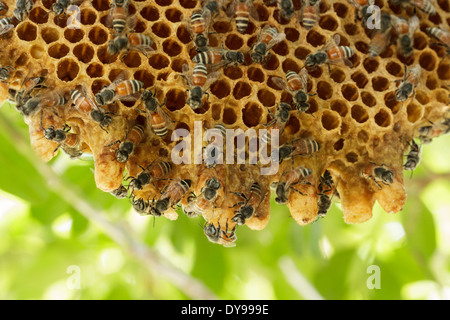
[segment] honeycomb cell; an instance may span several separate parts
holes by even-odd
[[[209,110],[210,106],[208,101],[205,101],[202,105],[202,106],[194,110],[195,113],[198,114],[204,114]]]
[[[223,79],[220,79],[211,85],[210,90],[213,95],[220,99],[227,97],[230,93],[231,92],[231,88],[229,82]]]
[[[430,75],[427,79],[426,82],[426,87],[431,90],[433,90],[437,88],[438,86],[438,80],[434,77]]]
[[[48,14],[45,10],[40,7],[35,7],[30,11],[29,18],[30,20],[37,24],[42,24],[47,23],[48,19]]]
[[[438,67],[437,72],[439,79],[444,80],[449,80],[450,78],[450,64],[444,63],[442,62]]]
[[[159,74],[158,72],[157,81],[167,81],[169,74],[168,72],[160,72]]]
[[[351,116],[355,121],[359,123],[363,123],[367,121],[369,118],[368,114],[364,107],[363,107],[359,105],[354,105],[351,110]]]
[[[317,84],[317,94],[322,100],[326,100],[330,98],[333,94],[333,90],[331,85],[327,82],[323,81],[319,81]]]
[[[270,14],[268,8],[267,10],[266,6],[258,3],[255,3],[255,7],[258,17],[257,21],[267,21],[269,17]]]
[[[435,97],[437,101],[442,103],[446,105],[449,105],[450,103],[450,98],[448,92],[449,91],[443,90],[439,90],[435,92]]]
[[[264,107],[271,107],[275,105],[276,101],[275,95],[270,91],[266,89],[260,89],[257,94],[258,99]]]
[[[224,75],[233,80],[236,80],[242,78],[243,74],[243,72],[241,68],[236,66],[229,66],[224,69]],[[261,80],[260,82],[262,82]]]
[[[164,52],[171,57],[177,56],[181,53],[182,49],[182,47],[178,42],[171,39],[166,39],[163,43],[162,45],[163,49]]]
[[[348,152],[350,153],[347,153],[345,157],[346,157],[347,161],[351,163],[355,163],[357,162],[359,157],[357,153],[353,152]]]
[[[140,11],[140,15],[145,19],[149,21],[157,21],[159,18],[159,10],[155,7],[150,5],[145,7]]]
[[[101,63],[104,64],[109,64],[113,63],[117,59],[117,55],[112,56],[107,53],[107,48],[106,46],[102,46],[97,49],[97,56]]]
[[[315,47],[318,47],[324,45],[326,41],[326,37],[316,31],[312,29],[308,32],[306,39],[308,43]]]
[[[94,55],[94,49],[88,44],[84,43],[78,45],[73,48],[73,53],[77,58],[80,61],[84,63],[89,63],[92,59]]]
[[[323,15],[322,17],[321,15],[319,22],[319,26],[323,29],[331,31],[335,31],[338,28],[339,24],[337,20],[331,15]]]
[[[322,126],[325,130],[330,131],[335,129],[339,127],[341,123],[340,117],[335,112],[331,111],[324,111],[321,116],[321,122]]]
[[[222,115],[222,106],[219,104],[213,104],[211,108],[212,112],[211,114],[213,119],[216,121],[220,120]]]
[[[394,115],[401,109],[402,105],[399,101],[396,100],[394,92],[389,92],[384,96],[384,100],[386,107],[388,107]]]
[[[69,53],[70,50],[69,47],[64,44],[56,43],[58,44],[51,45],[48,49],[48,55],[53,58],[58,59],[59,59],[65,56]]]
[[[152,33],[157,36],[161,38],[168,38],[171,34],[171,30],[169,26],[169,25],[164,22],[158,22],[152,25]]]
[[[289,58],[287,58],[283,61],[282,66],[282,68],[285,73],[289,71],[293,71],[297,73],[300,71],[300,66],[293,60]]]
[[[377,60],[369,58],[367,58],[363,61],[363,65],[365,69],[369,74],[376,71],[378,69],[379,63]]]
[[[306,58],[311,52],[309,49],[302,47],[298,47],[295,51],[294,53],[295,57],[301,60],[305,60]]]
[[[35,59],[40,59],[44,56],[45,52],[45,49],[42,47],[38,45],[33,45],[30,49],[30,55]]]
[[[92,2],[91,0],[92,6],[93,6],[95,10],[100,11],[105,11],[110,9],[110,2],[107,0],[93,0]]]
[[[94,78],[102,77],[104,73],[103,67],[101,64],[97,63],[93,62],[95,63],[92,63],[87,67],[86,72],[89,77]]]
[[[189,63],[185,60],[180,58],[178,59],[174,59],[172,60],[171,69],[176,72],[178,73],[182,73],[182,68],[183,64],[187,64]]]
[[[84,32],[80,29],[66,29],[64,32],[64,36],[68,41],[72,43],[76,43],[80,41],[84,36]]]
[[[14,64],[17,66],[22,66],[27,64],[29,60],[29,57],[27,53],[22,53],[19,57],[15,62]]]
[[[260,124],[263,112],[263,108],[258,104],[254,102],[248,102],[245,106],[242,112],[242,117],[244,124],[248,127],[254,127],[259,125]]]
[[[170,61],[168,57],[166,55],[157,53],[159,54],[154,54],[150,56],[149,60],[148,60],[151,67],[158,70],[168,67],[170,65]]]
[[[376,105],[377,101],[375,97],[370,93],[365,91],[363,91],[362,93],[361,91],[361,96],[362,102],[366,105],[370,107],[374,107]]]
[[[356,41],[358,42],[355,42],[355,48],[359,51],[364,54],[368,54],[369,46],[369,45],[364,42],[360,41]]]
[[[352,23],[348,23],[344,25],[344,29],[347,34],[350,35],[355,35],[357,33],[358,29],[356,24]],[[355,45],[356,47],[356,44]]]
[[[414,36],[414,48],[417,50],[422,50],[427,46],[428,42],[428,36],[423,33],[416,33]]]
[[[141,58],[139,54],[140,53],[133,51],[135,52],[130,52],[121,58],[124,64],[130,68],[136,68],[140,66],[141,64]]]
[[[341,18],[345,18],[348,12],[348,8],[347,5],[340,3],[334,3],[333,5],[333,9],[337,15],[337,16]]]
[[[22,22],[15,28],[18,37],[22,40],[27,41],[32,41],[36,39],[37,35],[37,29],[36,25],[30,22]]]
[[[372,86],[374,90],[379,91],[384,91],[388,89],[389,87],[389,80],[383,77],[377,76],[379,77],[373,77],[372,80]]]
[[[295,42],[299,39],[300,35],[299,31],[293,28],[285,28],[284,32],[288,41]]]
[[[59,33],[57,29],[49,27],[47,27],[41,29],[41,35],[43,40],[48,44],[49,44],[58,40],[59,38]]]
[[[233,50],[238,50],[244,45],[244,41],[239,35],[232,33],[227,36],[225,40],[225,45],[228,49]]]
[[[167,98],[166,102],[166,106],[168,110],[173,112],[174,111],[181,109],[186,105],[185,91],[184,91],[177,89],[170,89],[166,94],[166,98]]]
[[[96,22],[97,16],[97,14],[92,10],[85,8],[80,11],[80,20],[81,24],[86,25],[92,25]]]
[[[345,73],[341,70],[339,69],[335,69],[331,71],[330,78],[334,80],[336,83],[340,83],[344,81],[346,77]]]
[[[359,131],[357,135],[357,140],[358,138],[359,143],[367,143],[367,142],[369,139],[369,135],[366,130],[362,130],[360,131]]]
[[[437,3],[441,9],[447,12],[450,12],[450,3],[446,0],[437,0]]]
[[[293,135],[297,133],[300,129],[300,123],[298,119],[298,118],[293,115],[291,115],[285,128],[285,133],[288,135]]]
[[[177,33],[177,38],[184,44],[186,44],[192,41],[190,33],[187,28],[183,25],[180,25],[177,29],[176,35]]]
[[[429,94],[424,91],[420,90],[415,90],[415,98],[420,104],[425,105],[429,103],[430,102],[430,98]]]
[[[348,101],[355,101],[357,98],[358,100],[359,93],[358,88],[355,86],[350,84],[346,84],[341,87],[341,91],[344,98]]]
[[[97,79],[92,82],[91,89],[93,95],[94,93],[94,95],[101,91],[102,89],[110,84],[109,82],[103,79]]]
[[[367,85],[368,81],[368,79],[366,75],[363,71],[356,71],[356,72],[352,74],[351,78],[356,84],[358,88],[363,88]]]
[[[269,58],[265,64],[262,66],[267,70],[275,70],[279,67],[280,63],[279,60],[276,55],[272,54],[271,54]]]
[[[231,108],[225,108],[223,112],[223,117],[222,115],[223,122],[224,124],[228,124],[229,125],[234,124],[237,120],[237,116],[235,110]]]
[[[435,69],[437,62],[437,60],[435,56],[432,51],[425,51],[421,53],[419,57],[419,63],[422,68],[426,70],[431,71]]]
[[[67,82],[73,81],[77,76],[79,71],[79,67],[77,62],[71,59],[63,59],[65,60],[60,60],[57,65],[57,75],[60,80]]]
[[[338,113],[341,117],[345,117],[348,112],[348,107],[347,103],[343,100],[334,100],[330,102],[330,109]]]
[[[134,79],[140,81],[144,84],[143,86],[144,88],[148,88],[153,87],[153,86],[155,82],[155,78],[153,75],[153,74],[146,70],[139,70],[134,73]]]
[[[386,70],[392,75],[396,77],[402,77],[404,68],[396,62],[394,61],[390,61],[386,66]]]
[[[406,109],[407,113],[407,117],[409,122],[414,123],[421,119],[423,115],[424,110],[422,106],[413,102],[411,102],[407,107]]]
[[[183,13],[179,10],[175,8],[169,8],[169,9],[165,11],[165,15],[168,20],[174,23],[179,22],[180,22],[183,16]]]
[[[277,55],[281,56],[285,56],[289,54],[289,48],[286,42],[287,41],[281,41],[281,42],[274,46],[272,49]]]
[[[312,114],[318,111],[318,104],[316,100],[310,98],[308,101],[308,102],[310,106],[308,110],[307,109],[306,113],[311,114]]]
[[[392,118],[391,113],[384,109],[380,109],[374,118],[375,123],[380,127],[385,127],[383,128],[389,127],[392,121]]]
[[[134,28],[134,31],[137,33],[144,33],[147,27],[146,26],[146,22],[139,20],[138,21],[137,19],[136,24]]]
[[[250,85],[246,82],[240,81],[239,82],[238,81],[233,89],[233,96],[238,100],[250,95],[252,91],[252,89]]]
[[[333,149],[336,151],[342,150],[344,146],[344,139],[340,139],[333,144]]]

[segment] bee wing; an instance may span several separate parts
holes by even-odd
[[[141,93],[140,92],[136,92],[136,93],[125,96],[121,96],[117,95],[117,98],[122,101],[137,101],[140,97]]]
[[[272,39],[267,45],[267,50],[269,50],[274,46],[285,39],[286,37],[285,33],[283,32],[279,33],[278,32],[277,36]]]
[[[249,7],[249,12],[251,17],[254,19],[259,21],[259,15],[254,5],[252,0],[247,0],[247,3]]]
[[[324,51],[328,51],[331,47],[335,47],[339,45],[340,41],[340,37],[339,34],[336,34],[330,39],[326,42],[322,49]]]
[[[306,93],[307,89],[307,85],[309,77],[308,76],[308,70],[307,72],[306,68],[302,68],[298,74],[299,75],[302,82],[302,88]]]
[[[14,28],[14,25],[10,24],[3,26],[0,28],[0,35],[2,35],[8,32],[13,28]]]
[[[173,123],[174,122],[170,117],[165,111],[162,107],[158,107],[157,110],[158,114],[167,122],[169,123]]]
[[[236,2],[236,0],[232,0],[231,3],[229,3],[227,8],[226,8],[225,12],[228,17],[234,17]]]
[[[185,63],[185,64],[182,65],[182,74],[181,72],[180,76],[185,79],[188,85],[188,86],[192,87],[193,86],[191,78],[192,76],[192,72],[189,67],[189,65]]]
[[[273,83],[279,88],[283,90],[290,91],[288,86],[285,80],[280,77],[273,77],[272,80]]]
[[[207,79],[203,87],[205,88],[205,90],[210,87],[210,85],[216,81],[219,77],[220,76],[220,72],[215,72],[208,74],[208,75]]]
[[[420,20],[419,22],[419,18],[415,15],[409,19],[408,24],[409,24],[409,28],[408,33],[411,39],[412,39],[415,32],[419,26]]]

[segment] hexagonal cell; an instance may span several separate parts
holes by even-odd
[[[47,27],[41,29],[41,35],[43,39],[47,44],[57,41],[59,38],[59,33],[57,29],[49,27]]]
[[[390,61],[386,66],[386,70],[392,75],[396,77],[403,77],[404,72],[404,68],[396,62],[394,61]]]
[[[333,93],[333,90],[331,85],[327,82],[323,81],[319,81],[317,84],[317,94],[321,99],[326,100],[332,97]]]
[[[341,122],[341,120],[337,113],[332,111],[324,111],[321,116],[321,122],[322,126],[325,130],[330,131],[336,129],[340,126]]]
[[[224,75],[233,80],[236,80],[242,78],[243,74],[243,72],[240,67],[234,66],[229,66],[224,69]]]
[[[230,33],[232,34],[228,34],[225,40],[225,46],[230,50],[238,50],[244,45],[244,41],[238,34]]]
[[[439,79],[444,80],[449,80],[450,78],[450,64],[441,62],[438,67],[437,72]]]
[[[90,46],[92,45],[84,43],[78,45],[74,47],[73,52],[73,53],[78,59],[79,60],[84,63],[89,63],[92,59],[94,55],[94,49]]]
[[[152,25],[152,33],[157,36],[161,38],[166,38],[170,36],[171,34],[171,29],[169,25],[167,23],[163,22],[158,22]]]
[[[414,123],[421,119],[423,115],[424,109],[423,107],[418,104],[411,102],[407,107],[406,109],[407,113],[407,117],[409,122]]]
[[[288,41],[295,42],[299,39],[300,35],[299,31],[293,28],[285,28],[284,32]]]
[[[356,71],[356,72],[352,74],[351,78],[356,84],[358,88],[364,88],[368,82],[368,79],[364,72],[360,71]]]
[[[295,51],[294,53],[295,57],[301,60],[305,60],[306,58],[311,52],[309,49],[302,47],[298,47]]]
[[[376,71],[379,65],[379,63],[377,60],[369,58],[367,58],[363,61],[363,65],[366,70],[369,74]]]
[[[357,138],[360,143],[367,143],[367,142],[369,138],[369,134],[364,130],[360,130],[362,131],[358,132]]]
[[[363,107],[359,105],[354,105],[351,110],[351,116],[355,121],[359,123],[363,123],[367,121],[369,118],[368,114],[364,107]]]
[[[174,111],[181,109],[186,105],[185,91],[184,91],[177,89],[170,89],[165,95],[167,99],[166,102],[166,106],[168,110],[173,112]]]
[[[433,90],[437,88],[438,86],[438,80],[436,78],[431,75],[427,77],[426,83],[426,87],[431,90]]]
[[[387,110],[383,109],[380,109],[374,118],[375,123],[380,127],[384,127],[385,128],[390,126],[392,122],[392,117],[391,113]]]
[[[149,21],[157,21],[159,18],[159,9],[155,7],[150,5],[145,7],[140,11],[140,15],[143,16],[141,17]]]
[[[301,68],[300,67],[295,61],[289,58],[287,58],[283,61],[282,66],[282,68],[285,73],[289,71],[293,71],[297,73],[299,72]]]
[[[155,69],[159,70],[168,67],[170,64],[170,60],[166,55],[159,53],[149,56],[151,57],[148,59],[150,66],[151,66]]]
[[[258,21],[267,21],[269,17],[270,14],[268,8],[267,10],[266,6],[258,3],[255,3],[255,7],[258,17]]]
[[[338,21],[331,15],[323,15],[322,17],[321,15],[319,22],[319,26],[323,29],[325,29],[331,31],[335,31],[339,25]]]
[[[141,64],[141,58],[138,52],[130,52],[121,58],[124,64],[130,68],[136,68],[140,66]]]
[[[434,70],[437,64],[437,59],[433,51],[429,50],[421,53],[419,57],[419,63],[422,68],[426,70],[430,71]]]
[[[398,101],[396,100],[395,96],[395,92],[388,92],[384,97],[385,105],[391,110],[393,114],[396,114],[400,109],[401,111],[402,104]]]
[[[64,44],[58,43],[49,47],[48,51],[48,55],[53,58],[58,59],[59,59],[65,56],[69,53],[70,49]]]
[[[333,144],[333,149],[336,151],[342,150],[344,146],[344,139],[340,139]]]
[[[336,83],[340,83],[344,81],[346,77],[345,73],[342,70],[338,69],[334,69],[331,71],[330,78],[332,78]]]
[[[221,99],[226,97],[230,94],[231,90],[231,87],[228,80],[220,79],[212,84],[210,88],[211,93],[217,97],[217,98]]]
[[[364,104],[370,107],[372,107],[376,105],[377,101],[375,97],[370,93],[365,91],[364,91],[362,92],[361,93],[361,98]]]
[[[416,33],[414,36],[414,48],[418,50],[422,50],[427,46],[428,42],[428,36],[423,33]]]
[[[213,29],[218,33],[227,33],[231,31],[232,29],[232,24],[228,21],[215,21],[213,25]]]
[[[216,121],[220,120],[221,118],[222,110],[222,106],[219,104],[213,104],[211,108],[212,112],[212,118]]]
[[[355,44],[355,48],[359,51],[364,54],[367,54],[369,49],[369,45],[364,42],[361,41],[357,41]]]
[[[388,89],[389,87],[389,80],[383,77],[373,77],[372,80],[372,86],[374,90],[379,91],[384,91]]]
[[[308,43],[315,47],[318,47],[324,45],[326,41],[326,37],[314,30],[310,30],[307,35],[306,39]]]
[[[67,28],[68,22],[69,15],[63,16],[65,15],[60,15],[62,16],[55,16],[53,19],[54,24],[63,29]]]
[[[306,113],[311,114],[312,114],[318,111],[318,104],[316,100],[310,98],[308,101],[308,102],[310,106],[308,110],[307,109]]]
[[[269,58],[263,66],[266,70],[275,70],[279,67],[280,63],[276,55],[275,54],[271,54]]]
[[[257,94],[258,99],[264,107],[271,107],[275,105],[276,101],[275,95],[269,90],[265,89],[260,89]]]
[[[59,60],[57,67],[57,75],[60,80],[67,82],[69,82],[73,80],[77,77],[79,70],[78,62],[75,61],[71,59],[65,59],[60,61]]]
[[[97,56],[101,63],[104,64],[108,64],[113,63],[116,59],[117,61],[117,55],[112,56],[108,54],[107,50],[107,46],[102,46],[97,49]]]
[[[183,16],[182,12],[176,8],[170,8],[165,11],[165,15],[168,20],[174,23],[179,22],[180,22]]]
[[[23,66],[27,64],[29,60],[29,58],[28,54],[24,52],[19,57],[14,63],[15,66]]]
[[[263,112],[263,108],[258,104],[254,102],[248,102],[242,111],[242,116],[244,124],[248,127],[254,127],[259,125],[261,121],[261,119]]]
[[[83,8],[80,12],[80,20],[81,24],[86,25],[92,25],[96,22],[97,16],[96,12],[87,8]]]
[[[445,0],[437,0],[437,3],[441,9],[447,12],[450,12],[450,5],[449,1]]]
[[[285,128],[285,133],[288,135],[292,135],[297,133],[300,129],[300,122],[296,116],[295,115],[291,115]]]
[[[42,24],[47,23],[48,19],[48,14],[45,10],[40,7],[35,7],[30,11],[29,18],[29,19],[37,24]]]
[[[358,29],[357,25],[353,23],[348,23],[344,25],[344,29],[347,34],[350,35],[355,35],[357,33]]]
[[[66,29],[64,32],[64,36],[68,41],[72,43],[76,43],[80,41],[84,36],[84,31],[80,29]]]
[[[280,42],[271,49],[276,53],[276,54],[281,56],[285,56],[289,54],[289,48],[286,42],[287,41],[282,41]]]
[[[171,69],[176,72],[181,73],[182,73],[183,70],[182,69],[183,64],[187,64],[189,63],[185,60],[180,58],[181,59],[174,59],[172,60]]]
[[[337,15],[337,16],[341,18],[345,18],[347,14],[348,10],[348,6],[342,3],[334,3],[333,5],[333,9]]]
[[[143,86],[144,88],[148,88],[153,87],[153,86],[155,83],[155,79],[153,75],[154,74],[152,74],[146,70],[139,70],[134,73],[134,79],[140,81],[144,84]]]
[[[168,55],[172,57],[177,56],[181,53],[182,49],[182,47],[177,41],[169,39],[167,39],[162,43],[163,51]]]
[[[350,152],[346,154],[346,158],[348,162],[352,163],[356,163],[358,160],[358,154],[354,152]]]
[[[224,124],[228,124],[229,125],[234,124],[237,120],[237,116],[235,110],[231,108],[225,108],[223,112],[223,117],[222,115],[223,122]]]
[[[19,39],[26,41],[32,41],[36,39],[37,35],[37,29],[36,25],[30,22],[21,22],[15,29],[16,32]]]
[[[89,77],[94,78],[102,77],[104,72],[103,67],[102,65],[94,62],[87,67],[86,72]]]
[[[330,109],[338,113],[341,117],[345,117],[348,111],[348,107],[347,103],[343,100],[332,100],[330,104]]]
[[[110,9],[110,4],[109,0],[92,0],[91,2],[93,7],[98,11],[105,11],[109,9]]]
[[[357,98],[358,100],[359,93],[358,88],[355,86],[350,84],[346,84],[341,87],[341,91],[344,98],[348,101],[355,101]]]
[[[420,104],[425,105],[429,103],[430,101],[430,94],[424,91],[420,90],[415,90],[415,98]]]
[[[233,90],[233,96],[238,100],[250,95],[252,91],[252,89],[250,85],[246,82],[241,81],[237,82]]]
[[[30,49],[30,55],[35,59],[40,59],[44,56],[45,52],[44,48],[38,45],[33,45]]]
[[[191,36],[189,31],[184,25],[180,25],[177,29],[176,35],[177,33],[177,38],[184,44],[186,44],[192,41]]]

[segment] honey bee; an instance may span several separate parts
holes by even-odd
[[[205,154],[204,158],[205,164],[208,169],[214,168],[217,164],[217,159],[216,157],[219,152],[223,152],[223,141],[225,141],[226,131],[226,127],[222,124],[217,124],[211,129],[219,133],[222,137],[222,141],[220,141],[215,137],[215,141],[211,141],[211,139],[208,139],[208,145],[204,150],[206,154]]]
[[[223,5],[223,0],[202,0],[202,10],[204,15],[211,19],[218,15],[220,11],[220,7],[224,6]]]
[[[56,0],[56,2],[52,4],[51,8],[51,12],[55,13],[56,16],[59,16],[65,14],[66,10],[71,5],[77,5],[81,4],[84,0]],[[28,0],[30,1],[32,0]]]
[[[376,30],[372,35],[371,41],[369,45],[369,54],[371,58],[373,58],[381,54],[386,48],[390,42],[392,26],[391,21],[391,16],[382,12],[381,17],[380,29]]]
[[[10,70],[12,70],[12,68],[11,66],[1,67],[0,65],[0,81],[4,83],[7,83],[7,81],[10,77]]]
[[[274,187],[276,196],[275,201],[278,204],[283,205],[287,203],[290,192],[291,189],[303,194],[292,186],[294,186],[299,183],[310,183],[306,181],[301,181],[311,175],[312,171],[311,169],[300,166],[290,170],[285,171],[282,175],[279,182],[276,182]]]
[[[112,119],[110,115],[110,112],[106,112],[102,109],[97,107],[97,106],[94,102],[92,97],[88,94],[84,88],[79,89],[81,90],[77,89],[72,90],[70,94],[72,103],[73,103],[75,108],[83,114],[89,116],[91,120],[98,123],[103,130],[107,127],[112,123]]]
[[[239,33],[243,34],[247,29],[249,24],[249,20],[250,16],[256,20],[258,20],[258,14],[253,4],[253,0],[234,0],[232,4],[227,8],[226,12],[229,17],[235,17],[236,28]]]
[[[209,241],[213,243],[220,243],[226,246],[233,246],[237,238],[235,234],[236,225],[231,229],[228,227],[228,219],[225,224],[225,228],[222,228],[218,220],[216,226],[214,222],[206,222],[203,228],[205,234]]]
[[[121,58],[122,61],[126,56],[130,50],[136,50],[142,53],[147,58],[149,53],[155,50],[151,46],[153,42],[151,38],[141,33],[129,33],[126,35],[118,36],[108,42],[107,49],[108,55],[112,56],[126,49],[127,51]]]
[[[1,19],[0,20],[0,35],[6,34],[8,32],[15,27],[14,26],[12,23],[12,18],[10,17],[6,17]]]
[[[5,11],[7,11],[7,6],[2,2],[0,2],[0,12]]]
[[[409,152],[406,156],[406,160],[404,165],[403,166],[404,170],[408,170],[411,171],[415,170],[419,163],[421,158],[422,146],[420,146],[416,143],[414,139],[412,141],[408,143],[410,147],[410,151]]]
[[[308,139],[298,138],[284,144],[277,149],[273,150],[271,156],[273,161],[280,161],[280,164],[284,159],[291,158],[293,163],[293,158],[298,155],[303,156],[310,155],[319,151],[321,147],[320,143],[312,139]]]
[[[420,81],[421,73],[421,69],[420,65],[416,64],[408,69],[405,64],[405,74],[403,80],[395,80],[398,81],[402,81],[401,83],[395,92],[395,99],[398,101],[406,101],[409,97],[415,93],[415,89]]]
[[[218,68],[223,66],[225,67],[231,64],[235,64],[236,65],[244,63],[244,54],[241,52],[222,49],[216,49],[208,48],[208,49],[199,53],[192,58],[193,62],[198,63],[202,63],[211,69]]]
[[[23,20],[25,15],[29,15],[29,14],[32,9],[34,5],[33,1],[31,0],[17,0],[15,9],[13,12],[14,17],[19,21],[21,21]]]
[[[413,54],[414,34],[419,26],[419,20],[417,16],[413,16],[408,20],[398,17],[394,15],[391,15],[392,24],[396,33],[398,34],[397,45],[398,51],[402,56],[407,57],[411,56]]]
[[[324,174],[320,178],[320,182],[318,188],[319,193],[318,194],[319,196],[317,204],[318,206],[318,218],[322,218],[326,215],[328,211],[331,206],[333,197],[336,193],[336,187],[333,186],[334,184],[332,177],[327,169]],[[330,198],[329,193],[333,191],[332,195]]]
[[[118,199],[122,199],[127,197],[128,196],[128,192],[127,188],[123,185],[120,185],[120,187],[110,192],[110,194],[117,198]]]
[[[419,134],[419,138],[422,142],[424,144],[430,143],[432,140],[434,138],[450,132],[450,119],[448,118],[447,118],[442,121],[437,123],[431,123],[431,125],[427,126],[420,127],[418,130]]]
[[[391,0],[392,5],[400,5],[404,7],[407,6],[411,6],[419,8],[422,11],[427,14],[432,15],[436,14],[436,10],[430,0]]]
[[[272,78],[273,82],[281,89],[285,89],[287,91],[292,95],[293,99],[291,103],[295,109],[297,109],[300,113],[305,112],[309,109],[308,97],[316,94],[307,94],[308,73],[306,68],[302,68],[298,74],[293,71],[286,71],[286,82],[282,78],[276,77]]]
[[[222,186],[219,180],[215,177],[206,180],[205,185],[201,188],[201,193],[197,198],[195,195],[188,199],[188,204],[183,210],[186,215],[190,217],[194,217],[204,213],[210,210],[214,207],[214,203],[218,196],[218,191]]]
[[[120,143],[118,148],[116,152],[116,160],[122,163],[127,162],[129,157],[133,152],[136,146],[143,140],[145,133],[145,129],[143,125],[136,123],[131,129],[128,133],[126,139],[122,142],[118,140],[108,145],[107,147],[111,146],[115,144]]]
[[[136,199],[134,195],[132,197],[132,205],[134,209],[138,214],[143,215],[148,215],[151,213],[149,212],[150,206],[150,202],[141,198]]]
[[[175,180],[170,183],[162,192],[161,198],[156,201],[153,201],[150,207],[150,214],[158,217],[164,214],[170,207],[174,208],[173,207],[179,203],[179,202],[185,195],[189,190],[191,186],[191,180],[187,179],[182,180]]]
[[[279,130],[278,134],[280,136],[283,134],[285,127],[289,120],[290,116],[291,106],[286,103],[282,102],[275,108],[278,108],[274,116],[269,109],[269,113],[273,119],[264,125],[269,127],[264,133],[261,139],[262,143],[267,144],[271,139],[271,130]]]
[[[323,48],[314,53],[309,54],[306,58],[305,63],[305,67],[309,69],[314,69],[318,66],[323,64],[327,64],[330,75],[331,74],[330,65],[331,63],[335,64],[343,61],[347,66],[352,67],[353,65],[348,59],[354,55],[354,49],[348,46],[339,46],[340,38],[339,34],[334,36],[334,37],[327,41]]]
[[[190,17],[188,26],[197,51],[198,52],[207,51],[209,42],[208,35],[208,31],[211,19],[211,17],[207,14],[205,10],[197,10]]]
[[[233,216],[232,221],[239,225],[243,225],[247,219],[251,218],[258,209],[260,205],[264,199],[265,195],[259,183],[255,182],[251,185],[248,197],[245,193],[232,192],[245,200],[237,203],[232,207],[240,206],[239,210],[235,211],[235,215]]]
[[[441,42],[436,44],[444,46],[447,50],[447,55],[450,55],[450,32],[441,28],[434,27],[430,27],[426,29],[426,30],[429,35]]]
[[[172,164],[167,161],[160,161],[155,164],[151,163],[150,165],[145,168],[141,167],[143,171],[135,178],[130,176],[131,180],[129,188],[140,190],[142,190],[144,186],[150,183],[156,188],[154,184],[155,180],[163,180],[163,178],[169,174],[172,169]]]
[[[182,69],[183,73],[181,75],[185,80],[190,88],[186,90],[186,99],[187,97],[187,92],[190,92],[190,96],[187,100],[188,105],[194,110],[200,108],[202,105],[202,100],[205,93],[209,98],[209,94],[206,91],[212,83],[216,81],[220,74],[219,72],[214,72],[208,74],[206,66],[202,63],[197,63],[191,73],[187,64],[183,64]]]
[[[59,147],[67,154],[68,154],[71,159],[75,159],[80,158],[83,154],[79,147],[81,140],[80,142],[80,137],[78,134],[68,132],[66,138],[63,143],[62,143],[57,147]]]
[[[128,5],[128,1],[122,2],[119,6],[115,0],[111,4],[110,16],[109,14],[108,19],[108,26],[112,26],[115,32],[115,36],[121,35],[127,26],[131,30],[134,26],[136,22],[135,18],[129,16]]]
[[[166,99],[161,105],[156,98],[156,86],[153,93],[147,89],[142,92],[141,98],[145,105],[146,109],[150,114],[150,125],[152,129],[156,135],[163,139],[168,133],[167,122],[171,121],[169,116],[164,112],[162,108],[165,104]]]
[[[366,27],[366,23],[369,18],[371,14],[368,10],[369,6],[373,5],[374,4],[374,0],[347,0],[348,2],[356,7],[355,16],[355,23],[358,17],[359,18],[360,18],[364,27]]]
[[[8,99],[16,103],[16,109],[25,117],[33,115],[37,111],[41,101],[40,98],[32,98],[32,93],[34,89],[41,89],[46,87],[42,84],[45,79],[44,77],[35,77],[31,78],[25,78],[23,82],[19,91],[17,91],[10,89],[9,91],[10,97]]]
[[[303,26],[306,30],[309,30],[314,27],[317,22],[319,18],[320,12],[320,4],[321,0],[302,0],[302,7],[300,11],[299,21],[302,22]]]
[[[43,124],[43,111],[41,111],[41,115],[40,120],[41,128],[43,132],[43,136],[49,141],[53,141],[60,144],[64,142],[66,140],[68,132],[71,130],[71,127],[66,124],[65,123],[61,129],[57,129],[52,125],[51,124],[48,128],[44,129]]]
[[[386,166],[384,164],[380,165],[378,165],[374,163],[369,163],[361,172],[361,176],[366,179],[369,179],[375,182],[375,183],[380,189],[382,188],[381,184],[388,185],[392,184],[394,180],[394,172]]]
[[[144,87],[144,83],[138,80],[125,80],[123,81],[119,80],[112,83],[112,84],[104,88],[98,93],[94,97],[97,105],[101,106],[114,103],[117,100],[137,100],[136,94]]]
[[[250,56],[253,62],[260,63],[264,60],[266,60],[269,54],[269,50],[274,46],[284,40],[286,36],[284,32],[278,32],[277,28],[267,25],[260,30],[258,35],[258,39],[256,43],[252,46]]]

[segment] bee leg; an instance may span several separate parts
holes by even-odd
[[[105,146],[106,147],[108,147],[121,142],[122,141],[118,140],[110,144]]]
[[[297,192],[302,195],[304,195],[304,194],[295,188],[293,188],[292,186],[289,188]]]

